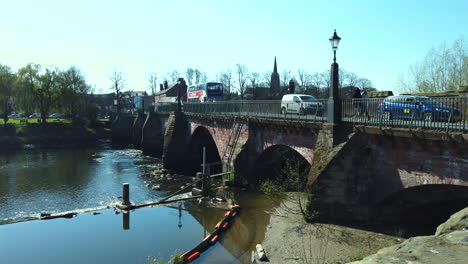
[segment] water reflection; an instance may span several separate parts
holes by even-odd
[[[202,255],[196,263],[231,263],[225,262],[228,254],[223,254],[224,248],[232,256],[241,263],[250,263],[251,252],[255,247],[255,245],[262,242],[265,236],[266,229],[270,220],[270,215],[264,211],[270,211],[279,205],[282,199],[271,199],[271,197],[257,193],[236,193],[232,196],[241,206],[241,212],[224,236],[220,241],[222,248],[217,244],[204,253]],[[215,226],[223,217],[226,211],[221,209],[193,206],[189,206],[188,210],[193,217],[203,226],[206,231],[203,235],[204,238],[207,233],[213,232]]]
[[[122,212],[123,222],[123,230],[129,230],[130,228],[130,212],[124,212],[123,214]]]
[[[81,214],[71,219],[56,219],[44,221],[33,221],[7,225],[0,225],[0,249],[1,263],[28,264],[32,263],[45,264],[59,264],[63,263],[72,264],[94,264],[110,263],[117,264],[140,263],[144,264],[148,263],[148,256],[152,256],[164,261],[168,260],[175,251],[184,252],[200,242],[203,227],[187,213],[182,212],[184,220],[183,229],[177,226],[179,218],[177,210],[163,207],[137,209],[128,214],[117,215],[111,210],[104,210],[100,215]],[[226,261],[235,262],[235,258],[227,256]],[[130,213],[132,219],[130,228]]]
[[[102,148],[85,148],[49,150],[45,151],[31,150],[0,155],[0,220],[37,215],[42,212],[54,213],[87,208],[91,208],[108,205],[112,205],[117,201],[116,197],[121,194],[121,187],[123,182],[130,182],[132,190],[132,202],[140,202],[151,201],[163,196],[165,192],[157,192],[147,188],[141,175],[143,171],[152,168],[158,160],[140,155],[142,151],[130,150],[115,150],[106,147]]]

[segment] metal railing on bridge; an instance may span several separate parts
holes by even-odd
[[[468,97],[447,97],[434,99],[426,97],[400,96],[383,98],[381,99],[346,99],[342,100],[342,121],[362,125],[369,125],[387,127],[396,127],[414,129],[418,128],[431,130],[444,131],[467,132],[468,126],[467,120],[468,108]]]
[[[467,133],[468,127],[468,97],[421,98],[409,97],[389,97],[385,98],[359,99],[342,99],[342,122],[358,125],[368,125],[386,127],[392,127],[459,132]],[[327,122],[328,99],[322,99],[312,102],[301,103],[290,101],[268,100],[231,101],[196,103],[184,103],[182,107],[184,112],[193,113],[251,117],[322,122]],[[173,112],[178,108],[176,103],[158,106],[157,112]]]
[[[218,102],[196,103],[192,103],[184,104],[183,109],[184,112],[198,113],[215,114],[237,116],[247,116],[268,118],[277,119],[294,119],[310,121],[326,121],[326,107],[328,100],[318,100],[312,104],[302,107],[296,102],[275,100],[251,100],[247,101],[230,101]]]

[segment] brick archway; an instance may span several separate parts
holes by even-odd
[[[285,145],[271,145],[263,151],[258,157],[248,175],[247,179],[250,185],[254,187],[259,188],[262,183],[269,180],[283,186],[291,191],[296,191],[299,186],[305,186],[305,184],[311,165],[305,157],[295,149]],[[295,180],[299,181],[293,183]]]
[[[202,126],[198,126],[193,132],[190,139],[187,158],[188,160],[188,171],[189,175],[195,175],[196,173],[201,171],[201,165],[203,162],[203,147],[205,147],[206,159],[206,164],[211,164],[210,167],[211,173],[221,172],[222,168],[221,159],[216,142],[210,132],[206,127]],[[219,165],[213,164],[215,163],[219,163]]]

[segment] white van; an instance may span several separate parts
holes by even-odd
[[[281,106],[281,111],[280,109],[281,114],[296,113],[302,115],[308,114],[321,115],[323,114],[323,104],[318,101],[314,96],[303,94],[287,94],[282,97]]]

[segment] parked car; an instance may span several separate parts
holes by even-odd
[[[50,115],[49,114],[49,118],[52,118],[61,119],[65,118],[65,114],[63,113],[54,113]]]
[[[314,96],[303,94],[287,94],[282,97],[281,106],[281,111],[280,109],[281,114],[296,113],[301,115],[310,114],[323,115],[323,104],[318,101]]]
[[[384,99],[379,105],[378,110],[378,114],[381,115],[384,120],[399,119],[424,120],[428,122],[435,121],[444,121],[457,122],[462,120],[462,114],[460,109],[445,105],[431,98],[424,96],[391,96]]]
[[[16,118],[21,118],[21,114],[17,113],[13,113],[13,114],[8,115],[8,118],[13,118],[11,119]]]
[[[34,113],[30,115],[29,118],[42,118],[42,114],[40,113]]]

